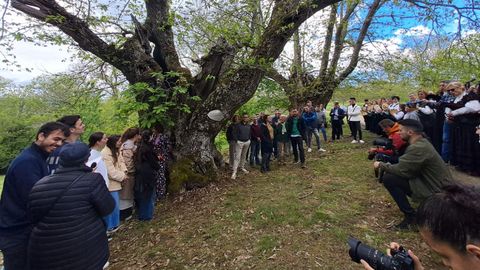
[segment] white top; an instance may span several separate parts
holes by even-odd
[[[361,121],[361,107],[356,104],[352,105],[354,106],[350,105],[347,107],[347,111],[348,121]]]
[[[398,111],[394,116],[397,121],[404,119],[405,113],[402,111]]]
[[[87,166],[91,166],[94,162],[97,164],[94,170],[95,173],[99,173],[104,179],[107,188],[109,187],[109,183],[107,169],[105,164],[102,158],[101,152],[98,151],[94,149],[91,149],[90,154],[90,156],[86,164]]]
[[[399,103],[392,103],[394,104],[390,104],[388,107],[389,110],[395,110],[400,111],[400,107]]]
[[[480,112],[480,102],[477,100],[471,100],[464,105],[464,107],[457,109],[452,111],[450,108],[446,108],[445,111],[446,114],[450,113],[454,116],[455,116],[472,113],[476,113]],[[457,103],[461,101],[466,94],[466,92],[463,92],[462,94],[455,98],[454,102],[452,103]]]

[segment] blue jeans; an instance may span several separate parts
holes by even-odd
[[[323,127],[319,128],[320,132],[321,131],[325,142],[327,142],[327,136],[326,129]]]
[[[113,198],[115,202],[115,207],[111,214],[108,215],[103,218],[107,226],[107,230],[111,230],[120,225],[120,219],[119,200],[119,191],[112,191],[110,193]]]
[[[450,134],[451,124],[447,123],[449,122],[444,122],[443,126],[442,145],[441,155],[444,162],[449,162],[450,156]]]
[[[142,192],[136,192],[135,195],[136,201],[137,203],[138,219],[142,221],[147,221],[152,219],[153,217],[155,199],[154,192],[152,189],[152,191]]]
[[[320,149],[321,147],[320,142],[319,133],[317,128],[313,128],[307,127],[307,147],[310,148],[311,148],[312,142],[312,135],[314,135],[316,140],[317,145],[317,149]]]
[[[254,164],[259,165],[261,164],[259,156],[260,148],[260,143],[258,140],[254,139],[251,140],[250,149],[250,155],[249,162],[250,160],[250,165],[253,166]]]

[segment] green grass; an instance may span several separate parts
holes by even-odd
[[[329,152],[322,154],[315,152],[307,154],[307,169],[303,170],[290,162],[287,166],[280,166],[273,161],[271,173],[261,174],[257,168],[252,168],[249,174],[240,174],[236,181],[229,180],[229,172],[223,172],[224,178],[206,188],[180,194],[156,207],[156,218],[149,223],[128,222],[110,243],[112,269],[136,269],[142,267],[148,269],[360,269],[361,267],[350,260],[346,240],[348,236],[357,237],[365,243],[383,251],[390,241],[396,241],[413,250],[421,257],[426,269],[443,269],[440,261],[423,243],[417,232],[398,232],[388,227],[401,220],[402,216],[383,186],[374,180],[371,161],[366,159],[366,152],[373,135],[367,134],[365,145],[353,145],[346,140],[322,146]]]

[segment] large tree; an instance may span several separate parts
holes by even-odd
[[[144,5],[145,15],[133,17],[131,30],[117,27],[120,43],[111,43],[92,29],[104,19],[97,17],[91,1],[17,0],[12,0],[12,7],[48,25],[53,26],[71,38],[81,49],[94,55],[119,70],[133,87],[133,91],[138,107],[140,118],[144,125],[154,125],[157,119],[172,119],[175,123],[167,128],[175,143],[175,154],[178,162],[172,174],[173,181],[205,182],[215,178],[218,167],[222,165],[222,157],[215,147],[214,139],[224,126],[226,121],[215,122],[209,119],[207,113],[215,109],[219,109],[227,120],[243,104],[251,98],[264,75],[281,53],[284,46],[298,27],[312,15],[339,0],[288,0],[271,2],[272,8],[265,28],[260,31],[255,31],[256,41],[247,44],[241,40],[237,42],[231,38],[218,38],[206,55],[195,61],[200,65],[196,74],[181,64],[175,41],[174,30],[177,15],[171,12],[169,0],[145,0]],[[233,61],[236,56],[240,52],[247,56],[248,61],[238,62]],[[109,6],[96,5],[108,11]],[[253,15],[252,25],[259,19]],[[260,1],[248,1],[255,4]]]
[[[456,5],[446,1],[419,1],[413,0],[399,1],[371,0],[353,0],[334,4],[315,27],[303,27],[295,32],[292,38],[293,48],[293,57],[275,68],[270,70],[267,75],[279,83],[289,97],[292,106],[298,106],[303,104],[308,100],[325,104],[329,102],[335,89],[353,73],[360,62],[364,64],[371,62],[375,67],[375,71],[382,70],[386,59],[391,59],[388,45],[400,46],[396,44],[385,44],[395,42],[386,37],[395,33],[401,33],[414,32],[419,30],[430,31],[424,37],[430,41],[435,34],[448,40],[461,39],[466,29],[478,29],[477,15],[479,10],[473,1],[466,1],[461,5]],[[457,31],[450,33],[446,33],[445,29],[452,29],[451,20],[452,15],[458,19]],[[315,33],[319,26],[325,29],[325,35]],[[403,42],[410,49],[412,43],[419,41]],[[427,40],[424,51],[429,51],[430,45]],[[365,44],[369,44],[370,51],[363,51]],[[306,52],[306,47],[310,47],[311,52]]]

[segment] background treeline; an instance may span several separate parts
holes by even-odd
[[[66,114],[80,114],[88,127],[83,138],[84,142],[92,132],[101,131],[111,134],[119,134],[127,127],[137,125],[138,115],[126,111],[130,97],[123,95],[127,86],[114,70],[110,71],[111,77],[95,75],[77,68],[70,72],[39,77],[25,84],[17,84],[0,77],[0,151],[0,174],[4,174],[9,162],[26,146],[33,141],[36,130],[42,123],[55,120]],[[419,45],[401,53],[385,56],[375,69],[358,70],[335,91],[332,100],[347,104],[348,98],[354,96],[361,105],[365,98],[372,99],[397,95],[405,102],[409,93],[416,92],[421,89],[428,91],[437,91],[438,82],[445,79],[455,79],[467,81],[473,78],[480,78],[480,34],[473,34],[462,40],[461,45],[458,41],[449,43],[445,40],[437,39],[435,44],[429,44],[428,50]],[[278,107],[286,112],[290,106],[289,99],[281,87],[271,79],[264,78],[258,88],[254,97],[240,108],[238,112],[253,115],[260,112],[272,113]],[[227,145],[224,132],[220,132],[216,139],[216,145],[220,150],[225,149]]]

